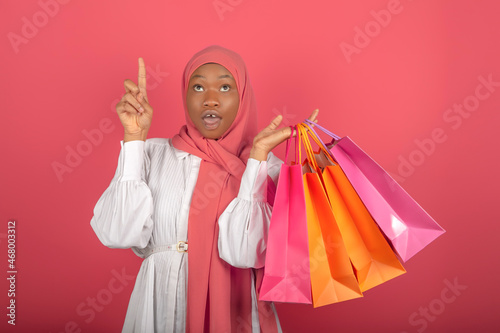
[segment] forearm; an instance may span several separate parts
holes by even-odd
[[[219,229],[219,237],[218,241],[219,257],[234,267],[245,268],[253,267],[259,268],[264,265],[265,257],[266,243],[268,226],[272,209],[267,202],[267,163],[249,159],[246,169],[241,181],[238,196],[228,206],[218,219]]]
[[[125,133],[124,136],[124,142],[133,141],[137,140],[146,141],[147,137],[147,132],[141,132],[132,134]]]
[[[94,215],[91,221],[91,225],[101,242],[106,246],[113,248],[129,248],[133,246],[142,248],[147,245],[152,231],[152,225],[153,201],[151,192],[145,181],[144,174],[146,173],[145,166],[147,157],[144,151],[144,142],[137,141],[122,145],[119,157],[117,170],[110,185],[99,199],[94,209]]]
[[[268,156],[268,152],[264,151],[264,150],[253,147],[252,148],[250,152],[250,156],[249,157],[259,161],[267,161]]]

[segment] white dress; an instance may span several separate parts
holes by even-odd
[[[99,240],[106,246],[112,248],[131,248],[143,261],[130,299],[122,332],[185,332],[186,318],[188,252],[180,252],[176,250],[177,241],[187,241],[187,230],[189,210],[201,162],[199,157],[172,147],[171,139],[154,138],[146,141],[122,141],[117,170],[109,186],[101,196],[94,209],[94,215],[90,223]],[[218,249],[220,257],[233,266],[243,268],[260,268],[264,266],[267,235],[272,208],[267,202],[267,174],[276,184],[282,161],[269,152],[268,161],[261,161],[249,158],[241,183],[238,196],[232,200],[218,221],[219,225]],[[248,323],[253,332],[260,332],[255,288],[252,282],[252,323]],[[210,192],[197,194],[196,200],[210,202]],[[274,305],[270,303],[281,331],[280,325]]]

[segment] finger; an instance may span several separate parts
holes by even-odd
[[[295,126],[288,126],[286,127],[281,129],[281,131],[280,131],[283,137],[284,137],[283,140],[293,138],[298,134],[297,130]]]
[[[319,112],[319,109],[317,109],[313,111],[311,115],[308,119],[309,120],[312,122],[316,123],[319,121],[316,119]],[[314,126],[314,124],[309,124],[310,128],[313,128]],[[310,131],[308,130],[310,129],[306,128],[307,131]]]
[[[282,115],[277,115],[266,128],[267,129],[271,130],[275,130],[280,124],[282,120]]]
[[[131,80],[130,79],[126,79],[125,81],[124,79],[124,86],[127,93],[130,93],[134,95],[132,96],[137,96],[140,91],[138,86]]]
[[[317,109],[313,111],[311,115],[308,119],[313,122],[316,122],[316,119],[319,113],[319,109]]]
[[[121,99],[125,101],[133,107],[139,112],[141,113],[145,111],[144,107],[143,106],[131,93],[128,93]]]
[[[139,89],[143,95],[143,96],[147,101],[147,93],[146,86],[147,82],[146,77],[146,69],[144,61],[142,57],[139,57],[138,61],[139,63],[138,83],[138,85]]]
[[[119,101],[121,102],[117,103],[116,109],[118,114],[129,113],[127,114],[135,115],[140,113],[131,105],[128,102],[124,101]]]

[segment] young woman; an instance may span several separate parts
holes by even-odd
[[[195,54],[185,67],[182,83],[182,92],[186,123],[172,139],[146,139],[153,112],[147,97],[146,86],[146,72],[143,60],[139,58],[138,86],[130,80],[125,81],[126,93],[116,107],[125,132],[114,178],[95,206],[91,226],[102,243],[110,248],[130,248],[144,260],[139,271],[129,304],[122,332],[280,332],[281,328],[273,303],[257,300],[263,274],[267,237],[275,186],[282,161],[273,155],[271,150],[292,135],[289,127],[278,129],[282,116],[277,116],[264,130],[257,132],[257,110],[254,96],[245,64],[237,53],[219,46],[212,45]],[[315,121],[318,112],[314,112],[309,119]]]

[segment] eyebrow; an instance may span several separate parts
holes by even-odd
[[[222,75],[217,78],[219,79],[228,78],[232,79],[234,78],[230,75],[224,74],[226,75]],[[205,79],[207,78],[201,75],[193,75],[192,78],[201,78]]]

